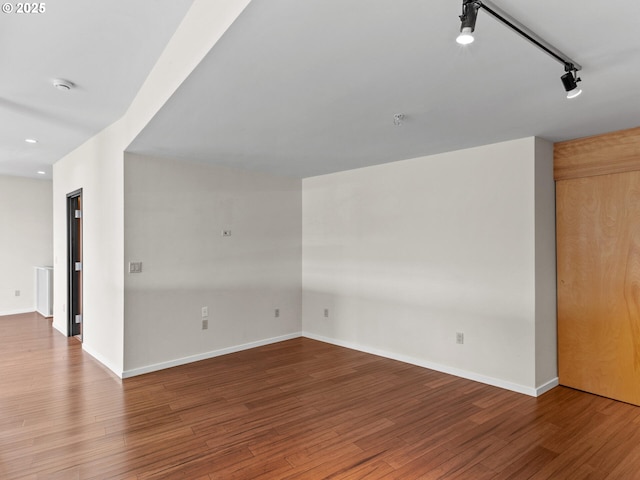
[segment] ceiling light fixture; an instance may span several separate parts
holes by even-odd
[[[67,80],[61,79],[53,79],[52,82],[53,86],[57,89],[63,91],[68,91],[72,89],[75,86],[74,83]]]
[[[462,27],[461,32],[456,39],[457,43],[461,45],[467,45],[473,43],[474,39],[473,33],[474,29],[470,27]]]
[[[45,171],[39,170],[41,171],[37,171],[37,174],[41,175],[45,175],[46,173]]]
[[[31,138],[27,138],[26,137],[25,142],[31,144],[35,144],[39,142],[35,139]]]
[[[405,115],[401,113],[396,113],[398,114],[394,114],[393,120],[393,124],[396,126],[401,126],[405,117]]]
[[[466,45],[474,41],[473,33],[475,28],[477,13],[481,8],[503,24],[546,53],[559,62],[563,64],[566,73],[560,77],[567,93],[567,98],[575,98],[583,91],[577,87],[577,82],[581,81],[577,74],[582,68],[578,63],[574,61],[551,44],[547,42],[516,20],[487,1],[483,0],[463,0],[462,5],[462,15],[459,16],[461,22],[460,33],[456,40],[459,44]]]
[[[567,93],[567,98],[571,99],[576,97],[582,93],[582,90],[577,86],[577,82],[580,82],[581,80],[577,75],[577,70],[574,69],[572,65],[566,65],[565,67],[566,73],[561,76],[561,80]]]
[[[460,17],[461,22],[460,33],[456,40],[460,45],[467,45],[474,42],[474,38],[473,33],[475,29],[477,14],[481,4],[480,2],[472,1],[463,1],[462,10],[462,14]]]

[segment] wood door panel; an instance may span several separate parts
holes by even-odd
[[[558,340],[559,376],[561,384],[634,404],[640,405],[640,172],[629,172],[622,174],[605,175],[557,182],[558,314]]]

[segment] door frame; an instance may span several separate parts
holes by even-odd
[[[78,210],[83,211],[82,204],[82,188],[67,194],[67,281],[68,305],[67,311],[68,331],[68,336],[79,336],[80,341],[82,341],[82,314],[83,310],[82,306],[82,271],[83,267],[82,260],[82,215],[78,218],[75,213]],[[76,262],[81,262],[81,270],[76,272]],[[80,315],[80,323],[75,322],[76,315]]]

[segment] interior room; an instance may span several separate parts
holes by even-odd
[[[640,61],[631,0],[615,0],[597,8],[584,2],[443,0],[316,1],[184,0],[63,0],[52,3],[5,3],[2,18],[6,79],[0,99],[0,352],[0,474],[1,478],[631,478],[640,467],[640,271],[640,213],[635,206],[640,190]]]

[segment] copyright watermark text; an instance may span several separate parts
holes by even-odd
[[[46,3],[42,2],[38,3],[14,3],[6,2],[2,4],[1,9],[3,13],[8,14],[14,13],[17,14],[42,14],[46,12]]]

